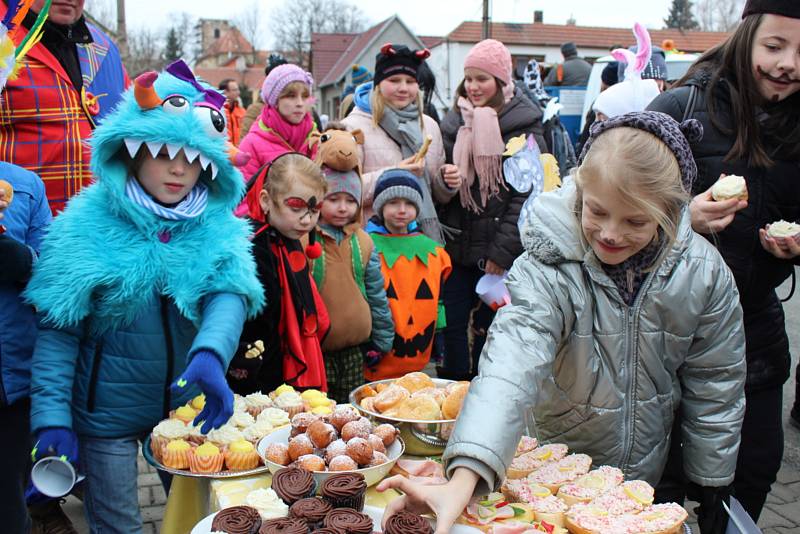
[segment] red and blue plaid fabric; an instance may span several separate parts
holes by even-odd
[[[101,32],[89,24],[94,42],[86,45],[77,45],[84,86],[82,92],[76,89],[55,57],[41,43],[34,46],[21,64],[17,79],[8,83],[0,101],[0,160],[18,165],[38,174],[44,181],[49,204],[54,214],[62,210],[69,198],[91,182],[89,138],[95,123],[101,120],[117,103],[130,82],[115,45]],[[17,38],[21,40],[26,32],[20,31]]]

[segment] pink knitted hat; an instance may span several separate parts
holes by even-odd
[[[464,68],[476,68],[486,72],[499,79],[507,86],[512,86],[512,61],[510,52],[502,42],[492,39],[486,39],[476,44],[469,52],[464,63]]]
[[[300,82],[309,86],[309,91],[312,90],[314,81],[312,75],[296,65],[290,64],[284,64],[272,69],[262,84],[261,93],[262,101],[266,103],[273,108],[277,107],[279,96],[286,86],[294,82]]]

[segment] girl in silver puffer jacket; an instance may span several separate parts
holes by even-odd
[[[595,125],[579,166],[561,189],[537,198],[533,218],[522,236],[527,251],[515,261],[507,282],[512,302],[500,310],[490,329],[480,365],[443,458],[450,483],[440,487],[421,487],[397,477],[383,482],[379,489],[397,487],[407,495],[386,509],[388,515],[403,507],[432,508],[438,516],[437,534],[447,532],[476,489],[483,493],[499,489],[522,433],[534,424],[540,440],[566,443],[573,450],[591,455],[595,463],[620,467],[628,478],[644,479],[655,486],[665,465],[674,413],[681,410],[685,475],[696,488],[701,510],[698,518],[702,532],[724,532],[726,517],[721,505],[734,475],[744,404],[744,337],[737,289],[729,270],[713,245],[692,231],[686,207],[696,169],[686,137],[695,138],[703,133],[696,120],[680,124],[659,112],[630,113]]]

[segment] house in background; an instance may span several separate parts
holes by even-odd
[[[631,28],[609,28],[572,25],[543,24],[542,12],[536,11],[533,23],[491,23],[491,37],[502,42],[509,48],[517,75],[521,74],[529,59],[536,59],[544,65],[553,65],[563,61],[560,50],[561,44],[572,41],[578,46],[579,55],[591,62],[600,57],[608,55],[611,47],[621,45],[626,47],[636,44]],[[470,48],[481,39],[481,22],[464,21],[431,49],[432,54],[428,62],[437,79],[437,89],[447,97],[451,98],[463,77],[463,65]],[[653,44],[660,45],[664,40],[671,39],[677,49],[684,52],[702,52],[724,41],[729,34],[721,32],[684,31],[669,29],[665,30],[649,30]]]
[[[374,71],[375,58],[383,45],[388,42],[405,44],[411,48],[430,48],[440,42],[441,38],[416,36],[398,16],[393,15],[359,34],[337,33],[312,33],[311,53],[312,57],[312,71],[315,81],[316,110],[321,114],[326,114],[332,118],[337,117],[342,94],[345,88],[351,81],[352,65],[364,65],[370,72]]]

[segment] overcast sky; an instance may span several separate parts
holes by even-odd
[[[637,21],[650,28],[661,28],[672,0],[495,0],[490,3],[493,22],[532,22],[534,10],[543,10],[545,23],[563,24],[571,15],[579,25],[630,27]],[[397,13],[411,29],[422,35],[444,35],[450,32],[463,20],[481,20],[482,0],[367,0],[357,1],[349,0],[361,8],[373,23]],[[139,27],[149,24],[164,27],[169,25],[169,13],[186,11],[194,17],[213,18],[233,18],[240,13],[248,11],[254,0],[171,0],[167,2],[160,0],[128,0],[126,9],[129,26]],[[260,0],[259,5],[265,21],[263,28],[268,33],[270,12],[287,0]],[[268,47],[273,44],[268,36],[260,45]],[[89,0],[86,7],[96,3],[101,3],[108,0]]]

